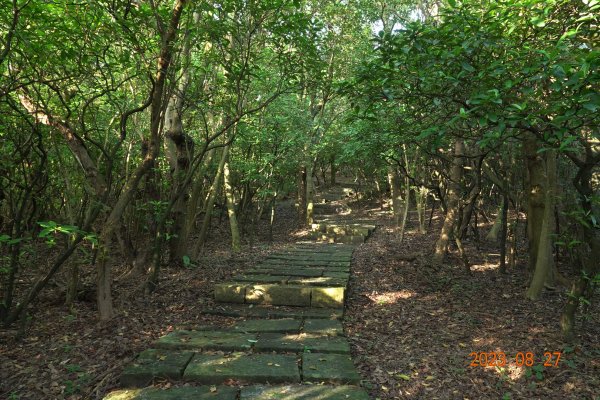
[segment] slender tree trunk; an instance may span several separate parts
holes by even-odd
[[[505,216],[504,217],[503,211],[506,204],[503,196],[500,206],[498,208],[498,212],[492,227],[486,236],[486,240],[490,242],[497,243],[499,236],[502,226],[502,222]]]
[[[418,219],[419,233],[423,235],[426,234],[425,218],[426,204],[428,193],[428,189],[424,187],[420,187],[415,190],[415,197],[417,213]]]
[[[97,302],[100,319],[107,320],[113,317],[114,313],[111,290],[112,277],[111,272],[111,267],[108,261],[108,256],[110,241],[114,232],[118,227],[126,207],[132,199],[143,176],[149,171],[158,155],[160,147],[160,134],[161,118],[163,113],[167,74],[170,66],[174,48],[173,43],[176,38],[180,19],[187,0],[178,0],[174,6],[168,29],[164,35],[158,62],[158,70],[155,78],[151,103],[149,151],[125,185],[116,203],[107,219],[99,236],[99,242],[102,247],[101,254],[97,268]]]
[[[391,166],[388,166],[388,182],[390,186],[390,193],[392,200],[392,209],[394,220],[394,227],[398,227],[400,223],[401,210],[402,206],[402,202],[400,186],[400,179],[398,175],[397,169]]]
[[[337,170],[335,163],[335,156],[334,154],[330,156],[330,171],[331,175],[330,176],[331,186],[333,186],[336,184],[336,180]]]
[[[545,285],[553,286],[555,267],[553,256],[552,236],[554,232],[554,217],[553,213],[554,195],[554,186],[556,178],[556,157],[554,151],[548,151],[546,154],[546,180],[544,198],[544,210],[541,228],[539,235],[538,250],[533,277],[529,288],[526,295],[528,299],[533,300],[538,299]]]
[[[503,196],[502,203],[503,205],[501,211],[502,215],[501,222],[500,249],[500,264],[499,268],[501,273],[506,273],[506,252],[507,234],[507,230],[508,206],[509,200],[506,192]]]
[[[410,184],[410,180],[408,175],[410,168],[408,157],[406,149],[406,145],[403,144],[405,168],[406,174],[404,183],[405,187],[404,200],[402,215],[400,225],[399,240],[402,244],[404,236],[406,225],[410,204],[410,191],[411,193]]]
[[[224,184],[224,189],[226,200],[231,232],[232,240],[231,244],[233,252],[239,252],[241,248],[241,242],[239,229],[236,214],[235,207],[235,203],[232,185],[231,186],[230,170],[229,168],[228,155],[224,164],[223,170]]]
[[[527,232],[529,244],[529,272],[533,275],[537,262],[537,258],[539,253],[540,235],[544,218],[545,194],[547,190],[545,170],[541,154],[537,151],[539,147],[537,140],[533,135],[528,135],[524,143],[524,148],[527,165],[527,191],[528,195],[527,216]]]
[[[306,181],[306,223],[309,227],[313,224],[314,220],[314,198],[315,190],[313,177],[314,167],[314,162],[310,162],[307,164]]]
[[[307,174],[306,165],[301,165],[298,175],[298,180],[297,184],[298,188],[297,196],[298,210],[298,216],[300,225],[303,227],[307,219],[306,210],[307,212],[307,200],[306,196],[307,192]]]
[[[462,171],[464,151],[464,143],[461,139],[457,139],[455,143],[454,155],[450,175],[450,182],[448,183],[447,210],[444,222],[440,234],[435,246],[435,250],[432,261],[433,265],[441,265],[446,254],[450,237],[457,220],[459,209],[460,183],[462,176]]]
[[[223,148],[220,162],[217,169],[216,174],[210,189],[205,212],[199,236],[196,242],[193,255],[196,260],[199,257],[202,247],[206,239],[214,205],[216,201],[221,183],[221,179],[223,172],[229,149],[229,144]]]

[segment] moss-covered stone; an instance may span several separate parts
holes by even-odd
[[[311,300],[311,288],[302,286],[292,285],[257,284],[249,287],[246,292],[246,302],[253,304],[266,304],[292,306],[310,306]]]
[[[233,353],[228,355],[196,355],[189,364],[184,373],[185,380],[209,384],[217,384],[230,380],[234,380],[249,383],[292,383],[301,381],[296,356],[291,355],[257,354],[248,355],[243,353]]]
[[[350,276],[349,272],[339,272],[339,270],[333,271],[329,270],[325,270],[323,274],[324,277],[328,277],[341,279],[348,280]]]
[[[141,387],[149,384],[155,377],[174,379],[179,379],[182,375],[185,368],[193,356],[193,352],[187,352],[169,351],[158,349],[147,349],[138,355],[135,361],[131,364],[126,366],[120,377],[120,382],[122,386],[129,387]]]
[[[343,335],[343,327],[339,320],[319,319],[305,319],[303,326],[303,331],[310,334],[314,334],[330,336],[339,336]]]
[[[302,356],[302,373],[303,381],[310,382],[320,382],[346,384],[359,384],[361,379],[349,355],[312,353],[304,353]]]
[[[200,386],[198,387],[182,387],[165,389],[151,388],[132,390],[126,390],[114,392],[108,395],[104,400],[237,400],[239,389],[233,387],[223,386]]]
[[[311,307],[322,307],[326,308],[339,307],[343,307],[344,301],[345,291],[344,287],[312,287]]]
[[[280,283],[284,284],[288,282],[289,277],[280,275],[260,274],[250,274],[248,275],[235,275],[232,279],[238,282],[266,283]]]
[[[240,396],[240,400],[369,400],[369,397],[365,390],[356,386],[306,385],[287,385],[285,386],[253,386],[242,388]]]
[[[291,333],[299,333],[302,321],[295,319],[274,319],[270,320],[259,319],[255,320],[250,320],[238,322],[233,328],[238,331],[253,333],[251,332]]]
[[[230,303],[243,303],[246,295],[246,283],[222,283],[220,284],[216,284],[214,291],[215,296],[215,300],[219,302]]]
[[[289,280],[289,284],[300,285],[314,286],[337,287],[346,287],[347,283],[347,279],[334,278],[330,277],[294,277]]]
[[[341,308],[293,308],[265,306],[243,305],[219,305],[214,307],[204,309],[201,313],[212,315],[218,315],[232,317],[257,318],[289,318],[300,319],[304,318],[319,319],[342,319],[344,310]]]
[[[242,351],[249,350],[256,339],[256,335],[247,333],[236,332],[212,331],[188,331],[183,330],[173,332],[158,339],[154,344],[156,348],[200,351],[205,350]]]
[[[346,339],[342,337],[333,337],[307,333],[297,334],[287,334],[265,333],[260,335],[258,341],[255,345],[255,351],[272,352],[294,352],[299,353],[307,351],[312,351],[322,353],[330,353],[349,354],[350,350],[349,345]]]

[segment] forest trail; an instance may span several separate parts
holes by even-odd
[[[151,348],[140,353],[134,362],[125,368],[119,381],[124,389],[110,393],[104,400],[179,399],[218,399],[222,400],[281,399],[365,400],[370,398],[360,385],[361,379],[351,359],[349,344],[343,332],[342,321],[354,247],[368,238],[376,227],[371,221],[353,219],[347,199],[354,194],[355,188],[338,186],[318,195],[314,210],[314,221],[310,235],[312,241],[303,241],[271,255],[259,264],[226,282],[216,284],[214,291],[217,306],[204,311],[209,314],[240,318],[232,327],[224,328],[206,326],[174,331],[158,339]],[[146,388],[156,377],[198,385],[163,389]]]

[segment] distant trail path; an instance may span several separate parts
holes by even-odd
[[[361,379],[351,359],[350,348],[341,323],[354,246],[365,241],[375,228],[371,222],[353,220],[346,200],[355,193],[353,188],[338,186],[318,195],[310,241],[302,242],[271,255],[261,263],[226,282],[215,285],[215,299],[220,305],[204,311],[209,314],[242,318],[230,328],[198,327],[192,330],[177,330],[157,340],[150,349],[143,351],[132,364],[126,367],[121,376],[121,385],[124,389],[109,394],[104,400],[168,400],[172,399],[265,400],[271,399],[367,400],[370,396],[360,387]],[[165,389],[147,388],[156,377],[200,385]]]

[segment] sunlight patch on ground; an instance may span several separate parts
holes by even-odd
[[[417,294],[413,291],[407,290],[402,290],[400,291],[393,291],[380,293],[374,292],[367,296],[371,301],[377,304],[392,304],[397,302],[401,299],[407,299],[412,297]]]
[[[311,232],[307,229],[302,229],[304,230],[297,231],[291,234],[293,237],[300,238],[305,236],[309,234]]]
[[[493,263],[487,262],[487,263],[471,265],[471,271],[475,271],[475,272],[479,271],[481,272],[486,271],[495,270],[499,268],[499,264]]]

